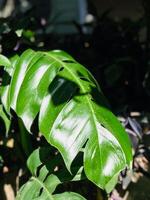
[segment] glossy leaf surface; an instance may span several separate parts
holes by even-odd
[[[101,92],[97,83],[89,71],[76,61],[72,57],[66,53],[61,51],[39,52],[35,52],[32,50],[26,50],[20,57],[15,65],[11,80],[7,97],[7,111],[11,106],[22,119],[26,128],[30,131],[32,123],[39,113],[39,127],[40,131],[45,137],[48,142],[59,150],[62,155],[66,165],[69,171],[72,162],[83,147],[84,149],[84,169],[87,177],[98,186],[108,191],[108,192],[112,190],[117,180],[117,176],[126,166],[130,166],[132,160],[130,140],[115,116],[109,110],[104,97]]]

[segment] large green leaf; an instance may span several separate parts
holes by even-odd
[[[26,184],[22,186],[17,195],[17,200],[26,200],[30,199],[30,200],[34,199],[39,200],[61,200],[65,199],[69,200],[85,200],[85,198],[78,194],[71,192],[66,192],[59,194],[52,194],[54,193],[57,186],[62,183],[68,180],[80,180],[80,178],[79,173],[81,176],[81,172],[79,171],[74,175],[69,175],[67,171],[62,169],[61,169],[56,172],[55,171],[55,167],[59,167],[61,166],[63,162],[58,155],[53,156],[49,156],[52,154],[49,148],[41,148],[40,149],[36,149],[30,156],[27,163],[30,170],[33,176],[30,179]],[[58,174],[58,176],[55,175]],[[62,175],[63,172],[63,177]]]
[[[8,93],[8,101],[7,111],[11,106],[22,119],[29,132],[35,118],[39,113],[39,127],[40,131],[45,137],[48,142],[59,150],[63,157],[66,165],[69,171],[72,162],[83,147],[84,149],[84,167],[87,177],[93,182],[100,187],[107,190],[108,192],[112,190],[117,180],[118,175],[126,166],[130,166],[132,159],[130,142],[127,135],[115,116],[111,112],[108,108],[104,97],[101,92],[97,83],[89,71],[76,61],[72,57],[66,53],[61,51],[39,52],[35,52],[31,50],[27,50],[19,58],[13,72]]]

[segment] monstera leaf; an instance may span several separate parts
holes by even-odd
[[[0,66],[10,67],[11,65],[11,63],[8,58],[0,54]]]
[[[62,161],[59,157],[60,156],[56,156],[52,158],[50,157],[51,153],[48,148],[42,148],[35,150],[30,156],[27,161],[29,170],[32,174],[32,176],[27,183],[23,185],[17,195],[17,196],[16,200],[29,200],[27,199],[34,200],[32,199],[41,200],[70,200],[85,200],[85,198],[78,194],[73,192],[66,192],[59,194],[52,194],[54,193],[57,186],[62,183],[66,181],[67,181],[65,177],[67,177],[68,181],[71,180],[80,180],[81,170],[77,171],[78,172],[74,175],[70,176],[69,177],[66,171],[62,170],[59,170],[63,172],[57,172],[58,176],[56,176],[55,167],[58,167]],[[61,179],[60,181],[59,176],[60,174]]]
[[[69,171],[73,160],[82,149],[84,153],[84,168],[86,176],[94,183],[98,186],[110,192],[116,183],[118,175],[126,166],[130,166],[132,159],[130,142],[127,135],[115,116],[112,113],[108,107],[105,99],[97,83],[88,70],[66,53],[62,51],[38,52],[31,50],[27,50],[18,58],[14,59],[12,63],[11,80],[7,92],[2,93],[2,101],[7,112],[12,108],[23,121],[25,126],[30,133],[31,125],[38,114],[38,118],[39,130],[45,137],[48,142],[59,150]]]

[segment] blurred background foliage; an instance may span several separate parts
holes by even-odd
[[[129,183],[139,179],[141,175],[146,177],[144,184],[148,183],[150,177],[149,170],[150,153],[149,152],[149,131],[150,109],[149,105],[150,99],[150,0],[145,0],[127,1],[124,3],[117,0],[111,1],[107,3],[103,0],[44,0],[0,0],[0,53],[10,57],[15,54],[19,54],[28,48],[39,50],[46,50],[61,49],[67,51],[77,60],[88,68],[96,78],[109,101],[113,111],[117,114],[131,137],[133,145],[133,150],[135,159],[134,164],[134,172],[136,172],[136,179],[134,173],[127,176],[126,171],[120,178],[122,185],[109,196],[113,199],[136,199],[136,192],[128,197],[124,196],[134,188],[134,184],[128,187]],[[6,129],[1,120],[0,131],[0,170],[3,175],[9,172],[15,179],[4,177],[0,184],[5,191],[9,188],[3,183],[14,182],[10,184],[16,187],[20,171],[26,160],[24,157],[23,148],[19,142],[20,140],[18,133],[17,135],[19,125],[14,121],[11,126],[8,136],[6,138],[4,133]],[[31,142],[35,148],[40,144],[31,136]],[[150,199],[147,192],[143,193],[148,196],[141,196],[141,200]],[[0,84],[2,80],[3,69],[0,68]],[[14,189],[11,196],[15,195],[16,189]],[[2,191],[5,200],[7,195]],[[90,187],[94,196],[93,188]],[[89,194],[89,199],[93,198]],[[14,157],[14,151],[17,156]]]

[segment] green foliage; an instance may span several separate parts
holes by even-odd
[[[3,121],[5,125],[6,133],[8,133],[10,126],[10,120],[4,111],[2,105],[0,105],[0,117]]]
[[[38,124],[40,133],[46,138],[47,142],[58,149],[62,156],[67,168],[71,173],[71,164],[81,150],[83,153],[83,164],[85,173],[88,179],[97,185],[97,186],[110,192],[116,184],[119,173],[128,166],[131,166],[132,157],[129,139],[123,128],[108,107],[105,99],[97,83],[89,71],[80,64],[69,55],[62,51],[38,52],[29,49],[23,53],[20,57],[14,57],[12,60],[12,67],[10,71],[6,69],[8,71],[11,81],[7,82],[7,86],[3,89],[1,98],[5,109],[9,114],[12,108],[22,120],[27,130],[31,133],[31,127],[38,114]],[[31,182],[27,183],[27,188],[34,188],[33,184],[40,190],[45,184],[43,177],[39,174],[38,178],[31,178]],[[57,187],[58,179],[54,176],[50,176],[50,180],[55,178]],[[21,194],[27,193],[26,189],[21,189]],[[59,195],[56,195],[54,199],[59,199]],[[43,182],[41,186],[39,183],[39,179]],[[67,193],[62,194],[65,196],[70,195]],[[50,195],[53,191],[49,191]]]
[[[28,167],[33,176],[30,179],[25,185],[23,185],[18,194],[16,199],[19,200],[38,199],[42,199],[46,200],[47,199],[51,200],[68,199],[73,200],[71,199],[78,200],[86,200],[82,196],[73,192],[66,192],[59,194],[53,194],[57,186],[62,183],[71,180],[80,180],[82,168],[73,175],[72,176],[65,170],[59,170],[57,173],[55,169],[61,167],[63,162],[60,158],[59,156],[52,156],[52,152],[47,148],[39,148],[41,149],[36,149],[30,156],[27,161]]]
[[[0,66],[10,67],[11,64],[9,60],[7,59],[9,58],[4,57],[6,56],[0,55]]]

